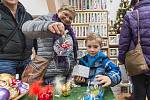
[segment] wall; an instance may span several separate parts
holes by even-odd
[[[69,1],[67,0],[47,0],[50,13],[51,12],[57,12],[60,7],[64,4],[69,4]]]
[[[44,15],[49,13],[47,2],[46,0],[19,0],[25,7],[30,14],[35,15]]]
[[[110,19],[111,20],[115,20],[116,19],[117,11],[119,7],[121,0],[112,0],[112,2],[107,2],[107,9],[109,13],[109,15],[108,15]]]
[[[25,7],[29,13],[31,13],[33,15],[44,15],[50,13],[48,12],[53,12],[53,13],[57,11],[62,5],[64,2],[63,0],[19,0]],[[64,1],[66,2],[67,0]]]
[[[109,16],[110,20],[115,20],[116,18],[118,9],[120,4],[122,0],[112,0],[112,3],[108,2],[107,3],[107,8],[109,12]],[[127,0],[130,2],[131,2],[131,0]],[[108,1],[109,0],[107,0],[107,1]]]
[[[54,0],[47,0],[47,4],[48,6],[49,12],[56,12],[56,6],[55,2],[57,1]]]

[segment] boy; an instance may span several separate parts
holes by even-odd
[[[77,76],[76,75],[74,79],[75,83],[84,85],[88,83],[89,81],[92,82],[96,77],[96,79],[98,83],[99,84],[103,87],[118,85],[116,84],[120,83],[121,79],[121,73],[119,69],[119,67],[118,67],[114,64],[113,64],[111,60],[110,61],[106,55],[105,55],[100,51],[101,47],[102,41],[101,37],[97,34],[93,33],[89,33],[89,34],[86,39],[85,41],[86,47],[88,54],[83,57],[79,59],[79,65],[82,65],[90,68],[90,71],[89,76],[86,80],[84,77]]]

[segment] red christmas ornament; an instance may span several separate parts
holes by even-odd
[[[66,48],[66,44],[62,44],[61,46],[62,48]]]
[[[66,48],[70,48],[70,44],[66,43]]]
[[[21,81],[14,78],[13,78],[9,80],[11,88],[12,87],[18,87],[18,84],[22,82]]]
[[[53,98],[52,93],[42,93],[38,96],[38,100],[53,100]]]
[[[11,79],[11,83],[10,81],[11,85],[13,85],[13,86],[17,84],[17,80],[15,79]]]
[[[61,47],[67,49],[71,47],[69,46],[71,46],[69,42],[65,41],[61,46]]]
[[[29,94],[31,96],[37,96],[40,92],[42,90],[42,86],[41,85],[42,81],[37,81],[33,83],[32,83],[31,87],[30,85]]]
[[[38,96],[38,100],[53,100],[53,86],[51,85],[41,86],[42,81],[38,81],[34,83],[33,83],[31,87],[30,88],[29,94],[32,96]]]

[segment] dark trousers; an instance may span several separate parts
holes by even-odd
[[[133,84],[133,88],[134,100],[146,100],[146,95],[148,98],[148,100],[150,100],[150,75],[141,74],[141,75],[132,76],[131,79]]]

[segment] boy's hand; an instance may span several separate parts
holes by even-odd
[[[96,79],[99,83],[101,85],[103,86],[101,87],[106,87],[110,85],[111,84],[111,80],[108,76],[102,75],[98,75],[97,74]]]
[[[83,77],[79,76],[74,76],[74,82],[79,84],[87,82],[85,81],[87,80]]]
[[[64,35],[65,33],[65,29],[63,23],[59,22],[55,22],[53,23],[48,26],[48,30],[52,32],[52,33],[56,33],[60,35]]]

